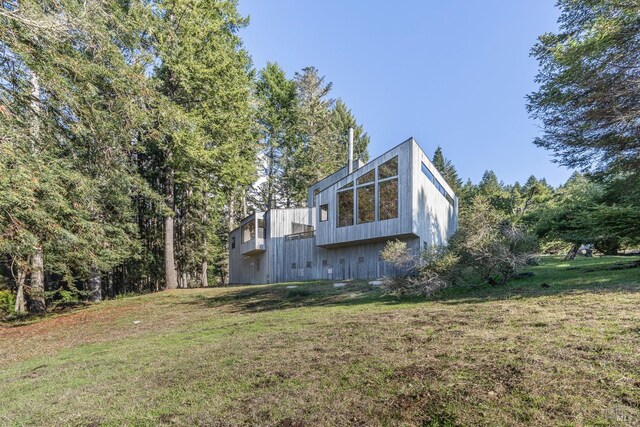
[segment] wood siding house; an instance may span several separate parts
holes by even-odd
[[[444,245],[457,228],[458,199],[415,140],[411,138],[365,164],[355,160],[350,174],[347,166],[308,188],[308,208],[274,209],[264,212],[256,212],[243,219],[239,227],[229,233],[229,281],[234,284],[245,283],[257,284],[320,279],[335,280],[375,278],[385,275],[389,268],[378,256],[388,240],[401,239],[414,251],[433,245]]]

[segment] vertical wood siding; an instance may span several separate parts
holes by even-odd
[[[267,228],[267,237],[264,242],[265,252],[242,256],[240,227],[229,234],[236,237],[236,248],[229,251],[229,283],[267,283],[321,279],[332,280],[375,278],[391,273],[388,266],[379,259],[379,254],[389,240],[397,239],[406,241],[410,248],[417,251],[428,245],[444,245],[457,227],[458,199],[415,140],[411,138],[347,176],[346,167],[309,188],[309,206],[313,206],[313,196],[315,189],[321,189],[316,207],[272,210],[265,213],[264,217]],[[372,170],[398,155],[398,218],[343,227],[336,227],[337,201],[336,190]],[[316,237],[287,241],[286,236],[292,233],[292,222],[315,226]],[[423,162],[454,200],[453,207],[422,172],[421,166]],[[319,222],[319,205],[329,204],[329,216],[327,221]],[[376,185],[376,212],[378,208],[377,197],[378,185]]]

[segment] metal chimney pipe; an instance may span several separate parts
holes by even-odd
[[[348,174],[351,174],[353,171],[353,152],[354,136],[354,132],[352,127],[349,127],[348,151]]]

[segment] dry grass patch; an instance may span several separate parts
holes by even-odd
[[[0,330],[3,366],[0,376],[0,420],[11,425],[271,425],[275,426],[364,425],[634,425],[640,421],[640,287],[632,269],[583,274],[579,279],[556,259],[545,259],[532,278],[513,282],[502,288],[480,286],[452,289],[432,300],[399,300],[381,295],[378,290],[360,282],[337,290],[327,283],[307,283],[289,291],[284,285],[175,291],[103,303],[78,313],[47,319],[32,325]],[[570,265],[591,269],[621,260],[603,259]]]

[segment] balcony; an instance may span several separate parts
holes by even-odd
[[[266,238],[265,220],[255,213],[244,220],[244,223],[241,227],[241,236],[240,253],[243,255],[253,255],[261,253],[266,250],[266,246],[265,242]]]
[[[311,238],[315,237],[315,230],[310,230],[312,231],[308,231],[291,234],[285,236],[285,241],[290,241],[304,239]]]

